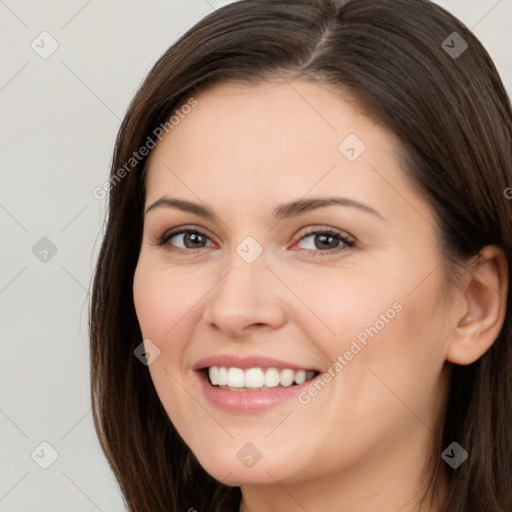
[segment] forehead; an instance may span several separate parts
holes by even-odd
[[[151,155],[151,160],[158,160],[161,156],[176,161],[186,154],[187,162],[192,166],[195,159],[202,159],[208,154],[212,166],[217,162],[237,161],[239,166],[256,159],[268,162],[274,158],[280,165],[285,158],[288,162],[305,162],[311,167],[311,159],[315,162],[314,167],[320,167],[323,162],[338,160],[341,155],[339,145],[350,134],[359,138],[366,147],[372,145],[372,152],[388,151],[394,146],[393,135],[377,127],[375,122],[359,113],[354,102],[330,90],[324,84],[301,81],[282,81],[252,85],[222,83],[208,87],[194,97],[198,105],[179,116],[179,120],[163,138]],[[281,171],[285,171],[287,166],[281,164]],[[175,114],[173,121],[178,120]]]
[[[240,147],[253,153],[278,148],[285,152],[288,148],[296,153],[311,153],[302,144],[306,139],[318,149],[337,150],[340,141],[344,134],[359,133],[361,136],[377,124],[360,112],[355,101],[343,93],[334,91],[323,83],[298,80],[292,81],[263,82],[257,85],[250,85],[235,83],[220,83],[205,89],[196,96],[197,106],[180,124],[177,130],[173,130],[176,144],[181,144],[177,137],[185,137],[190,133],[201,138],[194,140],[195,144],[203,146],[209,144],[216,146],[227,144],[235,150]],[[392,135],[380,130],[374,136],[392,138]],[[257,147],[253,142],[266,143],[265,147]],[[229,134],[228,141],[225,134]]]
[[[209,87],[193,97],[198,104],[180,117],[180,121],[162,139],[154,150],[150,161],[147,185],[147,203],[168,192],[180,192],[182,196],[195,200],[199,197],[209,203],[230,201],[233,207],[262,207],[260,199],[278,204],[310,193],[329,194],[335,193],[380,202],[387,201],[397,215],[407,202],[397,200],[397,195],[414,194],[406,185],[397,157],[398,143],[394,136],[360,111],[353,100],[317,82],[295,81],[282,81],[255,85],[222,83]]]

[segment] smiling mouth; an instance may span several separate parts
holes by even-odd
[[[318,376],[321,372],[314,370],[296,370],[284,368],[280,369],[274,367],[266,368],[256,367],[245,369],[235,367],[211,366],[202,370],[208,381],[212,386],[231,391],[255,391],[268,390],[299,385],[311,380]]]

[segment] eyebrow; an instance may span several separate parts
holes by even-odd
[[[356,208],[367,213],[374,215],[384,220],[381,214],[371,207],[348,198],[336,197],[328,197],[324,198],[299,199],[276,207],[273,211],[273,219],[280,220],[298,216],[308,211],[334,205],[338,205]],[[157,208],[163,207],[176,209],[187,212],[209,219],[213,219],[217,216],[208,208],[196,203],[181,199],[164,196],[154,202],[146,209],[145,214]]]

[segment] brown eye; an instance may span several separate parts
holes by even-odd
[[[184,245],[188,248],[192,248],[203,247],[203,245],[206,241],[206,237],[199,233],[195,232],[187,232],[182,234],[184,235],[183,240]]]
[[[304,249],[311,251],[314,253],[325,253],[329,254],[333,252],[339,252],[355,245],[354,241],[347,238],[342,232],[331,229],[326,230],[319,230],[310,232],[302,236],[299,241],[300,242],[310,239],[310,241],[306,243]]]
[[[182,230],[166,233],[159,241],[158,245],[168,245],[172,248],[176,248],[178,250],[187,250],[200,249],[207,246],[206,244],[210,238],[200,231],[182,229]]]

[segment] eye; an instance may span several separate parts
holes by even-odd
[[[327,229],[310,231],[301,237],[298,242],[303,242],[309,239],[311,239],[303,245],[306,245],[305,249],[309,251],[313,254],[330,254],[342,251],[355,246],[355,242],[349,238],[346,234],[338,230],[331,228],[325,228]]]
[[[206,234],[198,230],[195,230],[182,228],[177,230],[166,232],[158,241],[159,246],[169,245],[172,250],[185,253],[189,252],[190,250],[199,249],[206,247],[205,243],[210,239]],[[211,244],[210,246],[215,246],[215,244]]]
[[[344,232],[331,228],[326,228],[321,230],[311,230],[299,238],[297,244],[308,240],[303,248],[313,255],[318,254],[326,255],[340,252],[355,246],[355,242],[348,237]],[[166,247],[170,250],[189,255],[192,251],[208,247],[215,247],[215,245],[205,233],[196,229],[179,228],[164,233],[158,240],[157,245]]]

